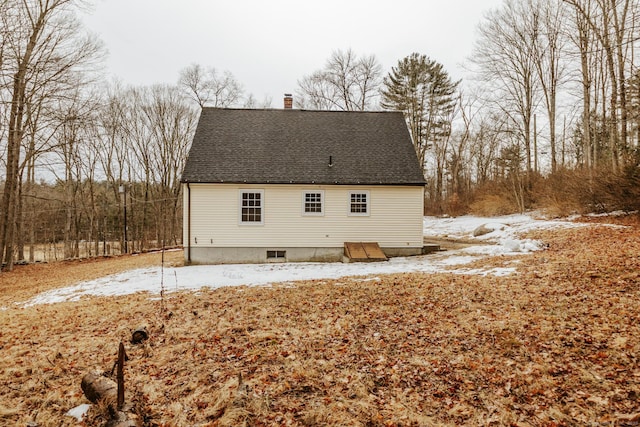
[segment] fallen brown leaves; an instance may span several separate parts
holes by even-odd
[[[501,257],[480,261],[484,266],[518,266],[517,274],[507,277],[486,277],[448,274],[409,274],[382,276],[375,280],[351,279],[316,281],[269,287],[244,287],[171,294],[163,302],[143,294],[113,298],[90,298],[76,302],[1,311],[0,349],[0,424],[54,426],[77,424],[63,413],[84,401],[79,384],[83,373],[93,367],[111,370],[120,340],[126,341],[129,360],[125,370],[129,396],[149,426],[211,426],[350,425],[373,426],[475,425],[552,426],[593,425],[638,425],[640,414],[640,228],[595,227],[539,233],[537,237],[550,244],[549,250],[522,257]],[[151,338],[140,346],[128,344],[133,328],[146,324]],[[93,408],[87,425],[101,425],[100,407]]]

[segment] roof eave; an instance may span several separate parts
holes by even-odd
[[[357,185],[380,186],[425,186],[426,182],[422,181],[416,182],[392,182],[370,181],[316,181],[291,181],[269,180],[263,181],[245,180],[241,181],[235,180],[193,180],[183,179],[180,183],[187,184],[218,184],[241,185]]]

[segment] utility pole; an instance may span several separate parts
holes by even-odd
[[[564,115],[563,124],[562,144],[562,166],[564,169],[565,165],[565,147],[566,127],[566,115]]]
[[[538,159],[537,138],[537,114],[533,114],[533,124],[534,152],[534,170],[537,175],[538,172]]]
[[[125,185],[120,185],[119,188],[119,193],[123,195],[123,203],[124,225],[124,253],[128,253],[128,248],[127,225],[127,212],[126,193],[126,189]]]

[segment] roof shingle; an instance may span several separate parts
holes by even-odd
[[[403,115],[399,112],[354,112],[263,109],[265,110],[203,108],[181,182],[200,183],[244,183],[349,184],[424,185],[424,180]]]

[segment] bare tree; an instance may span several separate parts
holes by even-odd
[[[591,133],[591,116],[592,102],[593,72],[590,64],[594,55],[592,53],[594,41],[592,33],[584,14],[576,7],[574,11],[574,26],[572,30],[570,27],[571,38],[578,50],[580,59],[580,75],[581,87],[582,109],[581,131],[582,143],[583,163],[587,168],[592,169],[595,161],[593,154],[593,147]],[[583,8],[591,9],[589,4],[584,4]]]
[[[137,208],[132,212],[135,234],[139,240],[139,248],[145,248],[150,240],[155,240],[155,233],[151,234],[151,222],[153,210],[152,196],[153,182],[153,167],[152,160],[154,155],[153,144],[153,134],[148,123],[148,119],[144,109],[148,101],[148,88],[143,87],[139,88],[131,88],[123,94],[123,99],[126,104],[128,145],[131,156],[131,160],[136,166],[132,168],[131,182],[129,186],[129,194],[136,202]],[[134,186],[134,182],[140,183]]]
[[[96,100],[90,93],[84,93],[80,86],[75,92],[69,93],[67,98],[59,102],[55,107],[55,119],[58,124],[53,136],[55,143],[53,152],[59,160],[60,167],[53,167],[51,171],[62,190],[61,198],[65,214],[65,221],[63,231],[64,259],[80,257],[80,240],[92,240],[95,229],[94,206],[90,205],[93,193],[93,182],[95,178],[95,167],[97,160],[95,155],[92,124],[94,120],[94,113],[97,109]],[[89,229],[83,229],[83,215],[89,218]]]
[[[321,110],[343,109],[345,108],[338,108],[338,96],[336,92],[336,88],[326,79],[323,71],[314,71],[311,75],[305,76],[298,82],[298,88],[296,92],[296,104],[302,108]]]
[[[111,199],[117,204],[117,224],[124,224],[124,211],[123,206],[124,198],[120,196],[120,187],[128,185],[133,179],[134,171],[138,170],[134,165],[132,145],[132,139],[136,137],[135,130],[139,128],[138,123],[132,119],[130,112],[133,107],[129,91],[123,88],[118,82],[107,88],[98,116],[95,143],[98,147],[98,162],[104,175]],[[119,233],[120,249],[124,249],[124,233]]]
[[[204,68],[198,64],[193,64],[181,70],[179,80],[179,85],[185,89],[192,99],[202,108],[206,106],[219,107],[229,107],[239,103],[242,98],[243,92],[242,86],[228,70],[220,74],[214,67]]]
[[[636,24],[634,20],[640,6],[637,2],[629,0],[563,0],[573,7],[583,28],[581,28],[582,33],[592,35],[597,43],[597,49],[601,49],[604,55],[605,67],[607,74],[607,86],[602,87],[603,98],[609,96],[609,110],[602,112],[608,113],[610,125],[608,134],[611,169],[615,172],[620,169],[621,154],[629,150],[628,131],[627,78],[627,67],[633,64],[633,59],[629,60],[631,48],[636,40],[635,28]],[[588,54],[580,52],[584,57]],[[581,44],[581,50],[585,47]]]
[[[21,181],[22,148],[29,128],[27,124],[32,118],[29,106],[35,104],[39,96],[51,97],[62,93],[76,82],[77,75],[75,71],[95,59],[99,51],[99,45],[94,39],[79,37],[80,25],[73,15],[75,4],[74,0],[22,0],[9,3],[0,16],[1,26],[8,29],[3,35],[3,61],[1,71],[2,86],[7,88],[11,105],[8,115],[8,130],[6,148],[6,178],[0,212],[0,260],[5,263],[7,269],[11,269],[14,261],[14,247],[18,231],[16,226],[20,223],[19,200]]]
[[[180,198],[181,191],[180,178],[187,156],[197,119],[197,111],[190,107],[177,88],[169,86],[154,86],[141,91],[138,96],[138,106],[144,117],[144,121],[149,137],[149,145],[133,147],[138,158],[142,158],[145,152],[149,155],[148,159],[150,170],[150,179],[153,183],[152,194],[156,202],[154,203],[157,235],[157,239],[163,246],[167,244],[176,244],[179,238]]]
[[[524,148],[527,177],[530,178],[532,173],[532,128],[534,111],[537,101],[537,85],[535,61],[531,47],[532,41],[526,27],[527,21],[531,15],[531,11],[525,3],[514,0],[506,0],[501,8],[491,11],[479,28],[479,38],[476,44],[472,60],[478,66],[482,80],[495,88],[493,92],[495,104],[502,113],[512,121],[519,134],[519,139]]]
[[[362,111],[373,108],[375,105],[381,81],[382,68],[374,55],[359,57],[350,49],[345,52],[338,50],[334,52],[327,62],[324,68],[304,77],[298,82],[297,103],[302,107],[327,110]]]
[[[460,91],[457,109],[460,117],[461,125],[452,136],[447,152],[447,168],[450,178],[449,188],[448,190],[449,194],[457,199],[461,198],[465,198],[470,190],[473,170],[473,163],[474,157],[472,153],[472,145],[474,137],[473,132],[473,128],[476,117],[480,115],[480,110],[475,104],[481,100],[476,96],[469,96],[464,94]]]
[[[470,150],[471,160],[470,164],[474,169],[474,180],[477,185],[481,185],[498,178],[498,171],[496,167],[496,162],[500,154],[501,145],[505,134],[508,134],[508,124],[503,116],[499,114],[494,114],[481,118],[479,123],[475,126],[475,130],[471,136]]]
[[[565,69],[562,55],[565,51],[566,39],[563,29],[566,13],[563,3],[557,3],[546,0],[529,0],[531,13],[530,27],[535,68],[536,68],[547,112],[549,131],[549,140],[551,155],[551,170],[553,174],[557,169],[557,145],[556,141],[557,113],[557,103],[559,87],[563,82],[565,75]]]
[[[271,108],[273,101],[272,96],[266,95],[260,103],[255,98],[253,94],[249,94],[245,100],[243,106],[245,108],[260,108],[262,109]]]
[[[118,85],[110,87],[100,114],[98,141],[100,145],[99,161],[111,192],[110,198],[118,203],[118,223],[124,223],[124,199],[119,193],[120,186],[124,186],[127,206],[128,241],[132,243],[132,248],[145,249],[156,242],[160,245],[176,244],[180,239],[179,227],[181,215],[180,205],[181,199],[179,181],[198,117],[198,110],[178,86],[162,85],[124,88]]]

